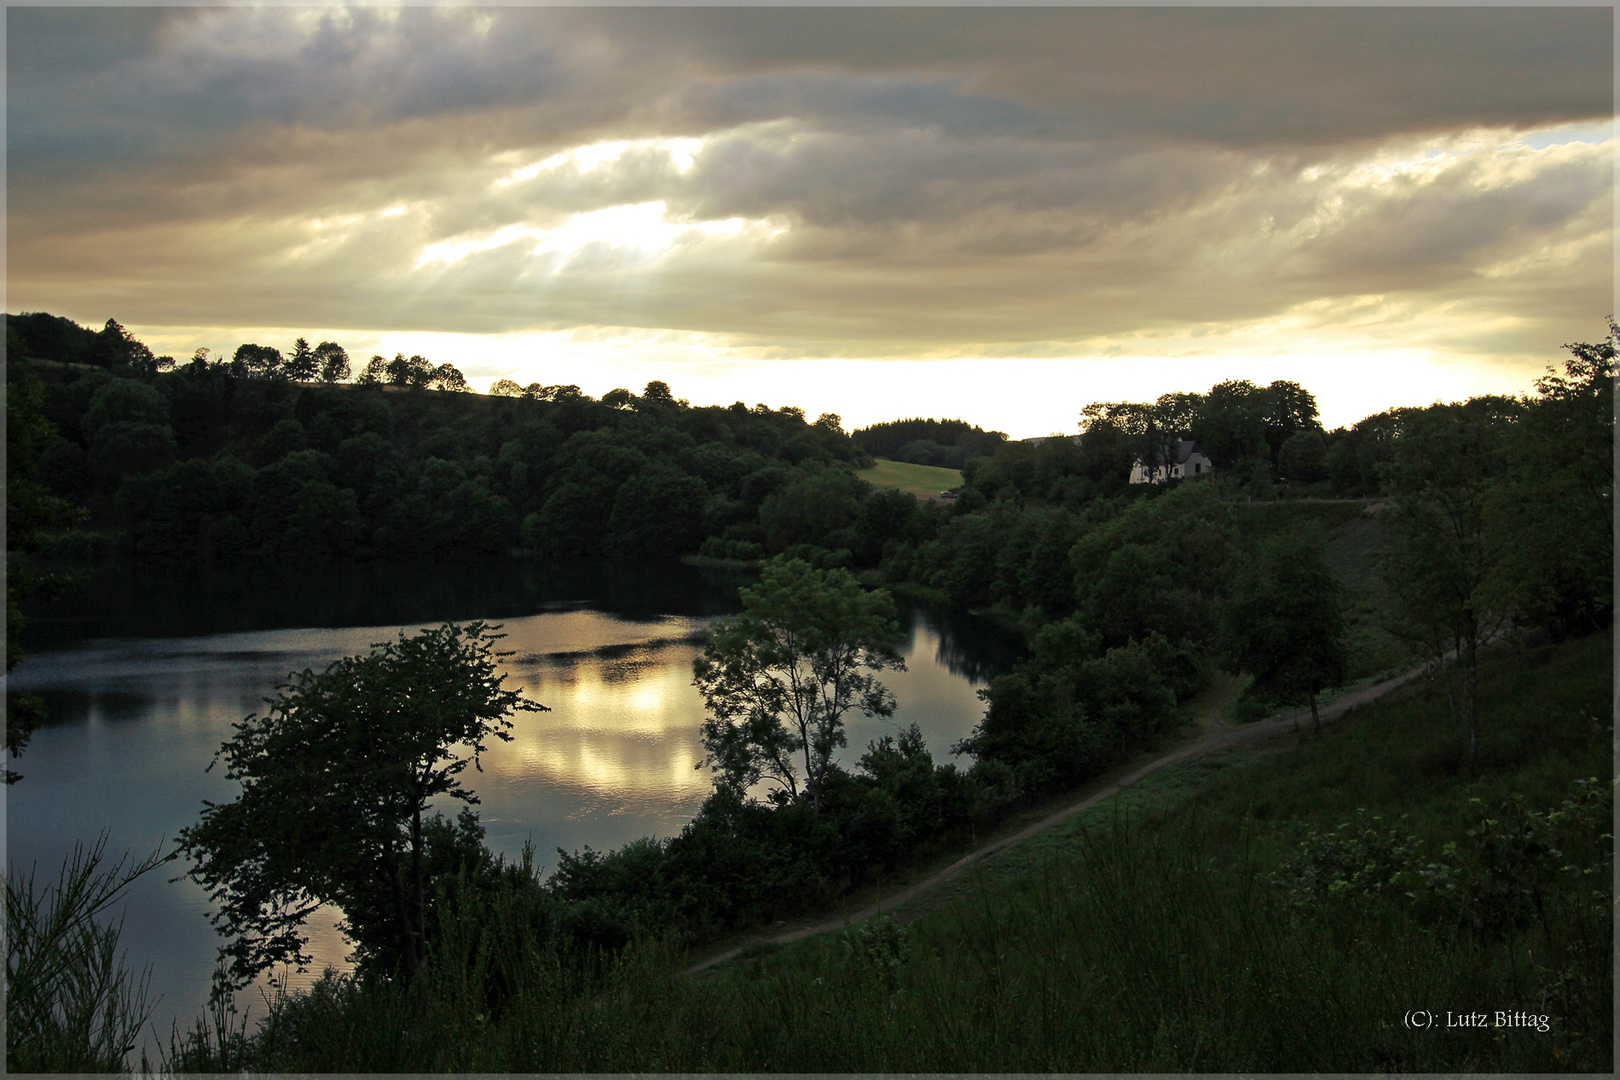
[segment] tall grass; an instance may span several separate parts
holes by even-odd
[[[136,975],[124,966],[118,946],[123,918],[112,918],[109,911],[135,880],[167,861],[158,851],[139,861],[127,853],[106,867],[106,834],[90,845],[76,844],[53,884],[37,887],[33,868],[25,873],[8,867],[6,886],[6,1062],[9,1072],[121,1072],[156,1004],[148,998],[149,971]]]
[[[1547,973],[1607,966],[1604,912],[1576,906],[1562,913],[1566,938],[1555,945],[1531,933],[1498,943],[1445,932],[1391,908],[1301,919],[1275,891],[1257,886],[1260,869],[1246,853],[1220,850],[1194,819],[1169,822],[1127,821],[1083,833],[1079,849],[1004,889],[983,888],[909,929],[909,960],[897,965],[834,941],[814,942],[709,979],[687,980],[675,953],[647,943],[580,971],[538,955],[528,960],[520,988],[494,1010],[475,965],[450,965],[420,998],[405,987],[334,978],[281,1005],[261,1037],[256,1067],[283,1071],[504,1071],[947,1072],[1480,1070],[1534,1072],[1607,1068],[1606,985],[1589,980],[1586,996],[1549,1002]],[[1402,1017],[1413,1008],[1459,1012],[1527,1009],[1556,1015],[1552,1031],[1408,1030]]]

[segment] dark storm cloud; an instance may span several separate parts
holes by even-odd
[[[1036,9],[606,10],[492,9],[481,13],[354,8],[332,15],[277,8],[252,11],[20,8],[8,12],[12,145],[26,155],[65,129],[82,137],[69,145],[88,158],[120,132],[167,146],[269,121],[331,127],[395,122],[473,111],[551,106],[531,134],[568,138],[595,124],[655,113],[663,121],[722,126],[786,115],[835,125],[859,120],[938,125],[949,133],[1010,132],[1065,138],[1118,134],[1214,142],[1315,144],[1464,125],[1527,125],[1605,115],[1612,101],[1607,9]]]
[[[12,296],[35,306],[148,323],[391,326],[478,331],[616,323],[710,331],[789,347],[888,350],[966,342],[1062,342],[1153,327],[1265,317],[1323,297],[1398,292],[1533,306],[1536,290],[1595,301],[1612,262],[1588,238],[1609,228],[1612,170],[1604,153],[1578,147],[1505,166],[1485,152],[1375,180],[1357,179],[1359,163],[1470,129],[1538,128],[1608,117],[1613,102],[1608,9],[347,9],[13,9],[8,11],[10,277]],[[532,239],[582,213],[661,200],[673,224],[746,219],[742,239],[683,233],[655,258],[636,258],[606,239],[541,258]],[[517,173],[554,153],[601,140],[631,140],[617,157]],[[660,139],[700,137],[687,166]],[[465,256],[426,259],[431,244],[466,242]],[[1519,259],[1530,278],[1498,272]]]
[[[1106,133],[1187,138],[1201,142],[1317,144],[1470,125],[1528,125],[1605,115],[1612,104],[1610,12],[1605,8],[1207,9],[995,9],[759,10],[742,19],[728,10],[599,13],[604,24],[627,36],[645,35],[699,56],[719,70],[754,72],[811,67],[843,73],[907,71],[965,76],[965,91],[1024,104],[1028,131],[1056,136]],[[969,125],[986,114],[963,112]]]

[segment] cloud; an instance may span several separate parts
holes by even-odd
[[[765,356],[1057,355],[1139,337],[1196,336],[1264,322],[1319,334],[1353,311],[1363,333],[1439,333],[1433,346],[1526,352],[1561,320],[1601,318],[1612,304],[1612,143],[1591,127],[1613,109],[1608,9],[423,9],[14,9],[9,16],[9,286],[14,305],[149,325],[290,326],[494,333],[610,326],[700,333]]]

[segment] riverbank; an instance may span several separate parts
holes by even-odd
[[[953,880],[954,895],[892,923],[765,948],[692,979],[683,949],[647,941],[585,970],[546,963],[496,993],[470,967],[448,972],[423,1005],[388,987],[335,984],[323,995],[287,1002],[238,1064],[278,1071],[691,1071],[695,1072],[1226,1071],[1606,1071],[1612,1066],[1611,857],[1604,784],[1583,790],[1580,780],[1608,774],[1613,729],[1604,722],[1612,694],[1610,634],[1549,646],[1497,647],[1485,675],[1481,768],[1466,768],[1466,730],[1449,718],[1442,689],[1416,681],[1313,735],[1279,717],[1280,732],[1251,735],[1247,752],[1188,758],[977,862]],[[1490,908],[1501,853],[1490,824],[1515,814],[1556,842],[1576,876],[1519,865],[1520,880],[1537,888],[1542,910]],[[1517,1010],[1545,1018],[1546,1030],[1426,1030],[1409,1024],[1410,1010],[1433,1002],[1458,1010]],[[1386,891],[1338,857],[1356,850],[1412,884]],[[1443,863],[1457,890],[1442,897],[1399,863],[1410,855],[1416,867]],[[1335,867],[1347,875],[1339,887],[1307,874]],[[198,1056],[176,1064],[199,1069],[220,1063]]]
[[[551,564],[499,561],[482,566],[400,568],[295,580],[241,575],[187,580],[109,572],[97,590],[65,602],[34,625],[38,647],[12,672],[11,689],[44,695],[53,717],[14,766],[25,778],[8,792],[12,864],[52,877],[73,844],[110,829],[109,850],[145,852],[194,821],[204,802],[231,799],[236,789],[210,761],[234,723],[258,708],[290,670],[321,668],[406,628],[480,616],[506,625],[507,673],[552,712],[521,716],[513,743],[492,745],[473,781],[492,850],[513,860],[532,841],[542,867],[557,866],[557,849],[612,851],[643,836],[673,837],[696,815],[713,781],[700,769],[703,704],[692,684],[691,663],[710,617],[736,610],[733,579],[679,565]],[[134,888],[120,943],[134,972],[151,965],[153,996],[163,997],[155,1025],[165,1035],[172,1018],[187,1026],[205,1002],[220,940],[207,923],[208,898],[189,880],[170,882],[183,868],[144,879]],[[899,723],[929,723],[931,749],[939,756],[970,731],[984,709],[974,692],[984,671],[1000,670],[1002,645],[959,614],[904,607],[908,670],[890,680],[900,698]],[[326,963],[342,964],[352,947],[333,927],[340,916],[330,910],[311,921],[312,974],[292,975],[292,986],[309,987]],[[862,718],[850,730],[856,751],[895,728]],[[242,997],[262,1017],[256,989]]]

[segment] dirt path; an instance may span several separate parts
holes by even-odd
[[[1291,730],[1297,726],[1310,727],[1308,708],[1235,728],[1219,727],[1150,762],[1121,779],[1013,834],[976,849],[937,873],[855,913],[774,936],[764,937],[728,950],[686,969],[689,975],[729,961],[754,944],[785,944],[815,935],[840,931],[849,925],[869,920],[885,910],[892,910],[921,893],[955,877],[975,862],[1022,842],[1093,807],[1162,768],[1216,749]],[[1336,698],[1319,709],[1323,722],[1329,721],[1423,675],[1427,668],[1419,668]]]

